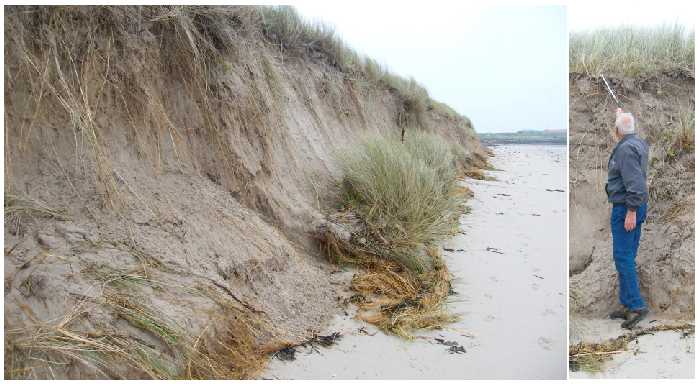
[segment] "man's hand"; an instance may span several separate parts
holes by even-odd
[[[636,211],[628,210],[625,217],[624,227],[627,232],[631,231],[635,229],[636,225]]]

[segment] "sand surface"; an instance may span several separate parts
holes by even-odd
[[[566,189],[566,146],[511,145],[495,147],[492,163],[499,171],[486,172],[497,179],[492,181],[466,180],[466,184],[476,193],[470,203],[471,213],[462,217],[462,234],[447,242],[444,247],[455,251],[445,251],[446,262],[455,278],[454,287],[458,294],[450,297],[449,310],[462,315],[462,319],[445,330],[424,332],[412,342],[378,332],[376,328],[352,318],[352,313],[336,318],[327,329],[327,333],[341,332],[344,336],[336,345],[329,348],[299,347],[294,361],[272,360],[263,377],[286,379],[380,379],[419,378],[425,379],[464,378],[561,379],[566,377],[566,275],[565,271],[566,243],[566,193],[557,191]],[[438,343],[437,338],[463,346],[465,353],[450,353],[449,346]]]

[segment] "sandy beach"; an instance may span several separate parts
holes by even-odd
[[[432,379],[498,378],[505,379],[564,379],[567,371],[566,302],[566,195],[566,146],[524,145],[494,146],[495,157],[490,160],[497,170],[485,172],[495,180],[465,180],[466,185],[476,194],[469,202],[471,212],[461,218],[462,233],[444,244],[446,261],[454,278],[454,294],[448,304],[449,311],[461,314],[461,320],[442,330],[422,332],[413,342],[384,334],[373,327],[353,318],[353,313],[338,317],[329,324],[327,333],[339,332],[344,336],[336,345],[329,347],[299,347],[293,361],[272,360],[262,377],[285,379],[407,379],[411,378]]]

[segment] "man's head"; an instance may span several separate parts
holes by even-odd
[[[616,131],[616,135],[619,139],[625,135],[635,133],[635,122],[634,118],[632,114],[627,112],[623,112],[621,108],[618,108],[616,112],[616,118],[615,123]]]

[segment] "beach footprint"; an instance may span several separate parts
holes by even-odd
[[[544,337],[539,337],[537,340],[538,345],[543,349],[546,350],[550,351],[552,347],[552,343],[551,339]]]

